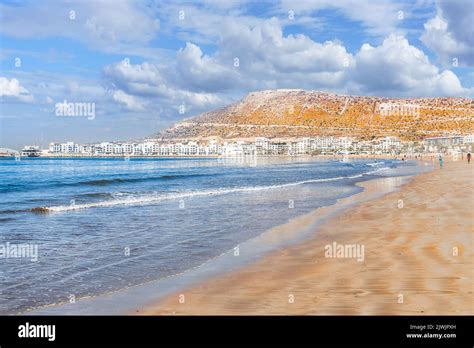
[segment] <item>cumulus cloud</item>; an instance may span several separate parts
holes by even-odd
[[[180,82],[186,84],[187,88],[211,92],[240,89],[248,90],[284,87],[311,88],[340,86],[343,81],[345,70],[353,66],[354,61],[352,56],[341,43],[334,41],[319,43],[302,34],[284,36],[282,24],[276,17],[255,22],[230,20],[217,24],[219,36],[219,44],[214,55],[204,55],[200,47],[193,43],[187,43],[185,47],[178,52],[176,63],[176,67]]]
[[[186,107],[198,109],[214,107],[221,104],[221,100],[216,94],[196,92],[180,88],[177,83],[177,76],[173,67],[166,66],[162,67],[155,63],[145,62],[141,64],[132,64],[125,60],[106,66],[103,70],[103,78],[108,89],[112,92],[114,100],[122,104],[126,105],[128,109],[138,111],[144,111],[163,106],[175,109],[180,105],[188,105]],[[165,72],[162,70],[169,70],[174,70]]]
[[[165,80],[162,76],[160,71],[157,65],[146,62],[139,64],[131,64],[128,60],[124,60],[117,63],[106,66],[103,70],[106,80],[113,89],[120,89],[132,95],[147,96],[153,96],[170,97],[170,93]]]
[[[436,52],[443,63],[448,64],[458,63],[461,66],[474,66],[474,5],[471,1],[457,0],[447,1],[437,1],[437,15],[424,24],[424,32],[420,39],[426,46]]]
[[[244,69],[248,67],[251,70],[257,71],[263,67],[268,72],[333,72],[338,71],[352,63],[352,57],[340,43],[328,41],[323,44],[316,42],[302,34],[284,36],[281,24],[278,19],[272,18],[250,27],[229,29],[223,33],[222,42],[220,49],[222,57],[242,57],[241,61]],[[253,65],[254,61],[259,63]],[[260,65],[264,61],[264,66]]]
[[[408,40],[402,36],[390,35],[380,46],[374,47],[365,43],[355,57],[356,65],[354,71],[354,79],[364,93],[378,93],[388,95],[427,96],[434,95],[459,96],[465,94],[460,82],[454,73],[448,70],[440,72],[438,68],[430,62],[428,57],[419,49],[409,44]]]
[[[214,56],[205,56],[197,45],[189,43],[178,52],[177,67],[182,79],[187,85],[205,90],[217,91],[230,88],[241,89],[291,88],[328,89],[351,93],[399,96],[438,96],[461,96],[466,94],[457,76],[450,70],[442,71],[432,63],[423,51],[409,43],[403,35],[390,35],[377,47],[365,43],[355,55],[348,52],[342,43],[335,41],[319,43],[304,35],[284,35],[280,21],[276,17],[253,24],[223,23],[220,29],[220,44]],[[228,68],[236,57],[239,62],[238,68]],[[234,71],[238,70],[238,79]]]
[[[20,85],[20,83],[16,78],[9,79],[5,77],[0,77],[0,97],[9,98],[17,100],[23,102],[31,102],[35,99],[33,97],[27,89]]]
[[[232,69],[230,62],[226,65],[218,63],[215,59],[203,54],[199,46],[192,43],[187,42],[185,48],[180,49],[177,54],[176,64],[177,72],[180,84],[194,90],[210,92],[223,91],[231,88],[235,88],[238,83],[239,76],[235,69]]]

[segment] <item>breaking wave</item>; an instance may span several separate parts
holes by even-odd
[[[197,191],[170,193],[147,194],[104,201],[86,203],[34,208],[31,211],[36,213],[61,212],[87,209],[99,207],[109,207],[121,205],[140,205],[151,204],[166,200],[180,199],[203,196],[222,195],[236,193],[245,193],[262,191],[289,187],[312,183],[335,181],[345,179],[352,179],[373,174],[381,170],[389,169],[387,166],[370,172],[351,176],[344,176],[306,180],[297,182],[283,184],[262,186],[248,186],[229,188],[216,189]]]

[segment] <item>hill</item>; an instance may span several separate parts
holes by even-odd
[[[405,140],[418,140],[428,136],[437,136],[453,134],[469,134],[474,132],[474,106],[473,99],[465,98],[393,98],[340,95],[315,91],[295,90],[267,90],[251,93],[241,100],[228,106],[187,119],[155,135],[165,139],[176,138],[197,139],[218,136],[225,139],[261,136],[270,137],[341,136],[350,136],[362,139],[370,139],[383,136],[397,136]]]

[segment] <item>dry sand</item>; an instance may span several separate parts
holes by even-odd
[[[359,204],[319,226],[311,239],[303,243],[276,251],[250,265],[167,297],[138,314],[217,315],[262,315],[266,314],[313,315],[403,315],[416,314],[435,315],[474,314],[473,280],[474,188],[474,163],[460,162],[445,162],[445,168],[418,176],[399,190],[377,199]],[[341,244],[358,244],[364,246],[364,261],[360,262],[353,258],[325,258],[325,246],[334,242]],[[185,296],[185,303],[180,303],[180,294]],[[361,185],[370,188],[370,181]]]

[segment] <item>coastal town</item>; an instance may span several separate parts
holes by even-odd
[[[0,149],[0,157],[150,157],[232,157],[255,156],[398,156],[422,154],[459,154],[471,152],[474,136],[472,124],[473,107],[471,98],[392,98],[368,96],[352,96],[316,91],[308,91],[296,89],[278,89],[251,92],[245,97],[222,108],[209,111],[180,121],[165,129],[141,139],[118,141],[102,141],[91,143],[80,143],[72,141],[52,142],[48,145],[32,144],[25,146],[22,150]]]
[[[474,143],[474,134],[464,135],[425,138],[421,141],[403,141],[396,137],[390,136],[369,140],[360,140],[349,137],[316,137],[294,138],[270,138],[258,137],[251,139],[240,139],[224,140],[217,137],[203,140],[181,140],[145,139],[140,141],[126,142],[104,142],[89,144],[79,144],[72,142],[52,142],[46,150],[34,145],[25,146],[21,152],[4,152],[0,154],[4,156],[37,157],[168,157],[172,156],[181,157],[225,157],[258,156],[347,155],[384,155],[397,156],[403,154],[409,155],[427,153],[459,154],[470,152]]]

